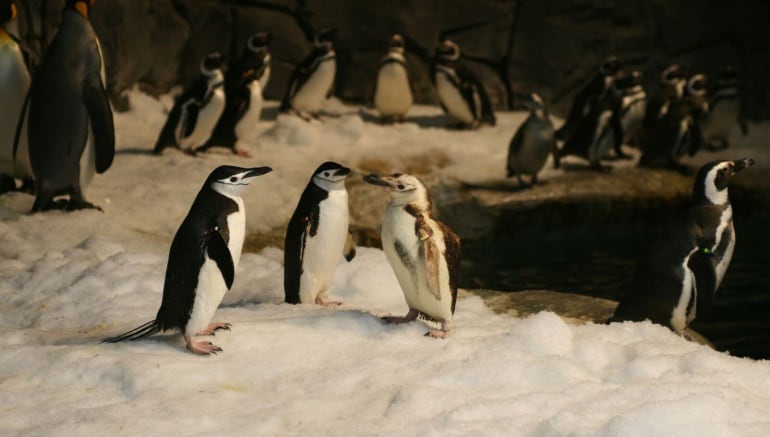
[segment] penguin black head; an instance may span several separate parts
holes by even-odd
[[[90,10],[93,5],[95,0],[67,0],[65,5],[65,9],[71,9],[76,10],[79,14],[85,18],[88,18]]]
[[[392,203],[398,205],[404,205],[408,204],[416,207],[420,210],[427,211],[431,211],[431,200],[428,191],[419,179],[409,174],[395,173],[389,176],[380,176],[376,174],[369,174],[363,178],[369,184],[385,187],[391,194]]]
[[[702,74],[695,74],[688,80],[687,85],[687,91],[689,95],[694,96],[705,96],[707,89],[707,79],[706,75]]]
[[[727,188],[733,176],[740,171],[754,164],[754,161],[750,157],[738,160],[732,161],[727,160],[711,162],[701,167],[695,179],[693,190],[693,198],[696,204],[709,204],[722,205],[728,202]]]
[[[223,61],[223,56],[218,52],[213,52],[206,55],[201,62],[201,73],[207,76],[211,76],[214,75],[215,71],[221,69]]]
[[[527,106],[531,111],[535,112],[539,111],[543,113],[543,114],[547,113],[546,108],[544,102],[539,94],[532,92],[527,98],[524,102],[525,106]]]
[[[337,185],[343,183],[345,178],[349,175],[351,171],[350,169],[332,161],[327,161],[320,165],[313,173],[312,180],[314,184],[328,191]]]
[[[404,39],[400,34],[396,33],[391,36],[389,43],[389,49],[398,51],[403,53],[405,48],[405,43]]]
[[[244,168],[233,166],[220,166],[211,172],[206,181],[203,187],[208,187],[221,194],[228,197],[239,197],[244,188],[256,177],[271,172],[273,168],[267,167]]]
[[[460,50],[458,46],[451,40],[446,39],[441,41],[436,50],[436,58],[443,61],[454,61],[460,58]]]
[[[0,23],[4,23],[9,22],[15,19],[17,15],[17,10],[16,6],[12,1],[8,0],[0,1]]]
[[[685,78],[684,72],[680,65],[676,64],[672,64],[663,70],[660,77],[661,83],[668,85],[674,84],[679,81]]]
[[[611,76],[616,74],[620,70],[621,66],[618,58],[614,55],[610,55],[599,65],[599,69],[602,74],[606,76]]]
[[[316,33],[314,37],[314,47],[320,48],[326,46],[330,48],[332,47],[332,43],[337,31],[335,28],[323,28]]]
[[[617,94],[623,94],[641,85],[642,79],[642,73],[635,69],[634,71],[627,73],[623,71],[618,72],[613,79],[612,88]]]
[[[271,40],[271,34],[268,32],[257,32],[259,33],[252,34],[247,40],[246,46],[249,51],[256,53],[258,53],[266,49],[268,44]]]

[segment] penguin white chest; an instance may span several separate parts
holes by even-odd
[[[413,100],[406,69],[402,64],[395,62],[390,62],[385,64],[379,69],[374,100],[375,106],[382,116],[403,116],[410,110]]]
[[[20,113],[31,82],[30,76],[25,66],[21,51],[15,43],[0,43],[0,95],[2,99],[0,103],[0,172],[18,177],[32,177],[28,156],[26,131],[19,138],[19,146],[15,163],[13,156],[13,146],[17,123],[24,114]]]
[[[238,211],[231,213],[227,218],[229,235],[228,248],[231,254],[233,262],[233,266],[237,269],[245,237],[245,219],[246,219],[244,207],[242,199],[239,197],[235,200],[238,205]]]
[[[534,117],[527,121],[524,127],[526,134],[521,148],[513,161],[515,171],[527,174],[534,174],[540,171],[544,165],[555,141],[554,134],[554,129],[549,120],[544,120]]]
[[[254,79],[249,85],[250,95],[250,102],[247,110],[236,124],[235,129],[235,133],[238,140],[242,141],[249,138],[250,135],[254,130],[260,119],[263,102],[261,82]]]
[[[271,69],[269,65],[267,65],[264,69],[262,76],[258,79],[260,85],[260,89],[263,90],[265,89],[269,81],[271,73]],[[269,58],[268,58],[264,61],[269,64]]]
[[[642,96],[640,97],[628,97],[624,98],[624,113],[621,122],[623,128],[624,136],[623,143],[627,144],[631,138],[630,138],[641,125],[644,119],[646,112],[646,98]]]
[[[292,107],[297,111],[314,113],[320,110],[325,99],[332,86],[336,70],[336,62],[333,56],[320,61],[315,71],[312,71],[306,82],[297,89],[292,99]]]
[[[225,95],[222,87],[218,87],[213,90],[209,100],[200,110],[192,133],[187,137],[180,139],[180,147],[184,149],[202,145],[210,136],[218,120],[221,115],[225,105]]]
[[[589,148],[588,155],[589,161],[594,162],[600,160],[606,156],[614,144],[614,134],[609,124],[612,117],[612,111],[606,110],[601,113],[598,118],[591,145]]]
[[[732,218],[732,209],[729,205],[722,214],[719,225],[716,232],[716,241],[712,251],[719,259],[715,268],[716,272],[716,284],[717,288],[721,285],[732,258],[735,245],[735,235],[734,226]]]
[[[449,114],[464,124],[472,124],[478,117],[472,112],[470,104],[465,99],[459,88],[450,77],[454,72],[445,70],[440,68],[436,73],[435,78],[437,93],[441,101]],[[475,107],[480,108],[480,99],[477,99],[479,104]]]

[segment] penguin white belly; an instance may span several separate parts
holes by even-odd
[[[447,76],[448,73],[442,72],[436,73],[436,87],[439,98],[450,115],[465,124],[474,124],[475,118],[470,106],[465,100],[460,91]]]
[[[703,134],[706,141],[724,141],[728,140],[731,132],[735,126],[740,112],[740,101],[736,99],[721,100],[713,106],[704,124],[703,130]]]
[[[723,280],[732,258],[735,245],[735,237],[734,225],[732,219],[732,209],[729,205],[722,214],[720,218],[721,222],[716,232],[717,237],[715,245],[712,249],[712,253],[715,253],[721,242],[726,238],[728,239],[728,244],[723,254],[719,254],[719,259],[715,268],[716,274],[716,287],[718,288]]]
[[[206,255],[198,276],[198,282],[195,292],[193,304],[189,319],[184,330],[185,335],[191,336],[203,331],[211,321],[215,312],[228,289],[217,263]]]
[[[193,131],[188,137],[180,139],[180,147],[183,149],[196,147],[202,145],[210,136],[216,123],[221,115],[225,105],[225,97],[223,88],[221,87],[215,89],[209,101],[200,111]]]
[[[598,118],[591,144],[588,150],[588,158],[590,162],[596,162],[607,156],[614,144],[614,134],[610,128],[609,123],[612,113],[611,111],[607,110],[601,113]]]
[[[250,94],[250,102],[248,110],[243,115],[241,119],[236,123],[235,130],[236,138],[240,141],[248,139],[260,120],[261,111],[263,104],[262,89],[259,81],[255,80],[249,84]]]
[[[258,80],[260,85],[260,90],[263,91],[266,87],[270,79],[271,69],[269,65],[265,67],[265,68],[262,75]],[[265,62],[269,62],[269,58],[268,60],[267,58]]]
[[[303,254],[302,274],[300,280],[300,301],[304,303],[314,303],[317,297],[325,298],[332,281],[334,272],[342,257],[345,243],[347,237],[349,216],[347,190],[331,190],[327,198],[319,204],[319,223],[315,236],[308,236]]]
[[[245,221],[246,219],[243,201],[240,197],[233,199],[238,205],[238,211],[232,213],[227,217],[228,229],[229,233],[228,248],[232,258],[234,270],[237,269],[243,246],[245,235]]]
[[[9,39],[9,42],[0,42],[0,95],[2,99],[0,103],[0,173],[17,177],[32,177],[27,148],[27,136],[23,130],[20,136],[16,159],[13,158],[13,149],[17,123],[22,115],[21,110],[27,95],[31,81],[30,76],[26,68],[21,52],[16,44]]]
[[[642,98],[631,103],[626,109],[621,122],[624,134],[623,144],[628,144],[632,136],[641,125],[644,119],[646,112],[646,99]]]
[[[292,99],[292,108],[298,112],[307,113],[316,113],[320,110],[324,101],[332,86],[336,70],[336,62],[334,58],[330,57],[322,62],[301,87],[296,92]]]
[[[402,116],[406,114],[412,106],[413,100],[408,77],[407,72],[403,65],[395,62],[391,62],[385,64],[379,69],[374,100],[375,106],[382,116]]]

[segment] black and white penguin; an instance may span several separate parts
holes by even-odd
[[[22,179],[27,185],[32,179],[32,171],[29,159],[26,135],[22,135],[22,125],[26,119],[26,102],[31,80],[29,57],[23,44],[11,33],[5,28],[16,20],[17,8],[13,1],[3,0],[0,3],[0,71],[0,95],[4,97],[0,101],[0,193],[17,189],[15,179]]]
[[[236,147],[237,141],[246,138],[254,130],[260,119],[263,102],[263,91],[269,79],[271,57],[268,47],[271,37],[269,32],[259,32],[251,35],[247,40],[243,54],[230,65],[224,77],[225,107],[209,139],[206,143],[194,151],[201,152],[215,146],[229,148],[235,153],[242,156],[249,156],[246,151]]]
[[[301,63],[296,66],[291,75],[288,88],[281,105],[281,112],[291,111],[306,120],[318,115],[324,102],[331,92],[336,72],[336,56],[332,41],[336,33],[336,29],[323,29],[314,35],[314,48]]]
[[[272,171],[271,167],[245,168],[230,166],[220,166],[210,173],[195,199],[172,242],[166,271],[162,302],[155,319],[121,335],[104,339],[105,343],[138,340],[162,331],[173,330],[183,332],[187,349],[193,353],[206,355],[222,351],[219,347],[207,341],[196,341],[195,337],[201,335],[213,335],[216,330],[230,328],[228,323],[211,323],[212,318],[224,295],[232,286],[242,250],[245,232],[245,212],[241,193],[254,178]]]
[[[688,335],[688,324],[708,310],[730,264],[736,241],[733,220],[733,214],[728,195],[728,185],[735,174],[754,164],[750,158],[733,161],[717,161],[704,165],[699,171],[695,179],[693,189],[693,204],[683,228],[673,227],[671,233],[662,241],[652,246],[649,254],[639,263],[635,279],[626,295],[622,297],[610,322],[647,320],[669,327],[679,334]]]
[[[494,126],[497,122],[492,109],[491,102],[482,83],[471,70],[466,67],[460,59],[460,50],[456,43],[449,40],[443,40],[437,48],[431,67],[431,79],[436,89],[440,104],[444,112],[457,119],[464,128],[475,128],[484,123]]]
[[[507,164],[507,177],[517,176],[520,186],[526,186],[522,177],[525,173],[531,176],[531,184],[537,183],[537,173],[543,168],[550,153],[557,153],[557,148],[553,124],[551,121],[543,101],[537,93],[532,93],[527,103],[530,108],[529,116],[518,128],[509,145]]]
[[[679,162],[684,155],[694,156],[703,144],[702,125],[702,119],[708,108],[706,92],[707,80],[704,74],[696,74],[689,79],[685,91],[685,95],[681,99],[672,101],[666,113],[654,125],[651,131],[646,135],[639,164],[645,167],[659,167],[675,169],[686,172],[690,172],[688,168]]]
[[[306,187],[289,222],[285,238],[284,265],[284,280],[285,302],[293,304],[303,303],[314,303],[325,306],[337,305],[341,302],[327,302],[327,295],[334,273],[342,255],[350,262],[355,254],[354,247],[346,247],[349,225],[348,194],[345,185],[345,179],[351,170],[335,162],[325,162],[316,169]]]
[[[660,88],[658,92],[649,99],[643,124],[644,129],[649,132],[657,121],[664,117],[671,104],[683,98],[687,83],[687,79],[682,68],[677,64],[672,64],[664,69],[660,75]]]
[[[56,195],[69,194],[66,209],[98,208],[84,199],[83,191],[94,173],[103,173],[112,165],[115,149],[115,140],[113,118],[104,83],[104,65],[99,41],[88,19],[93,0],[67,0],[62,15],[60,26],[38,67],[30,89],[28,124],[27,130],[30,162],[36,183],[36,196],[32,212],[50,209],[59,205],[52,200]]]
[[[616,56],[610,55],[599,64],[597,72],[591,80],[576,94],[565,122],[556,132],[557,139],[566,141],[574,132],[581,120],[591,112],[592,106],[603,99],[605,95],[609,90],[614,77],[620,70],[621,64]]]
[[[161,154],[168,146],[188,152],[193,152],[195,148],[205,143],[209,138],[225,107],[224,79],[221,67],[223,60],[222,55],[216,51],[206,55],[200,63],[201,76],[177,98],[168,116],[153,150],[154,154]]]
[[[374,96],[374,105],[384,121],[404,121],[413,103],[413,87],[405,57],[405,45],[403,37],[397,33],[391,37],[388,54],[381,59],[378,70]]]
[[[383,249],[402,289],[409,311],[405,317],[384,317],[387,323],[402,323],[412,321],[420,316],[439,323],[442,328],[430,331],[425,335],[441,338],[449,337],[456,301],[461,259],[461,240],[447,226],[433,218],[431,214],[432,205],[428,191],[418,179],[408,174],[394,174],[390,176],[371,174],[365,177],[367,183],[384,187],[390,191],[391,199],[385,211],[381,232],[381,237]]]
[[[725,66],[720,71],[717,77],[717,82],[713,90],[709,94],[709,112],[704,116],[703,129],[703,135],[706,146],[713,150],[723,149],[729,147],[729,140],[730,134],[736,123],[740,125],[743,135],[747,135],[749,130],[747,120],[743,115],[741,97],[736,70],[731,66]]]

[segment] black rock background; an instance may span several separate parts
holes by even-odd
[[[725,2],[694,0],[394,0],[386,1],[326,0],[97,0],[92,10],[92,24],[103,42],[109,79],[109,91],[118,110],[127,108],[121,92],[138,84],[145,91],[155,95],[167,92],[174,84],[187,84],[197,76],[199,59],[208,51],[218,50],[232,57],[241,53],[246,36],[258,30],[272,31],[273,77],[265,92],[268,98],[281,99],[291,69],[310,48],[310,36],[317,29],[330,25],[339,29],[337,45],[339,64],[335,94],[346,101],[366,101],[378,59],[382,56],[388,36],[396,31],[408,36],[409,56],[420,102],[435,102],[427,71],[427,61],[440,34],[448,35],[462,47],[464,57],[482,79],[498,109],[519,106],[513,96],[537,90],[551,103],[555,114],[564,114],[576,89],[593,74],[599,61],[609,54],[617,54],[630,67],[643,70],[650,85],[654,87],[658,70],[672,62],[679,62],[691,72],[715,73],[722,64],[734,64],[739,70],[747,115],[754,119],[770,119],[770,3],[762,0],[744,0]],[[21,9],[20,32],[38,53],[54,32],[64,0],[17,0]]]

